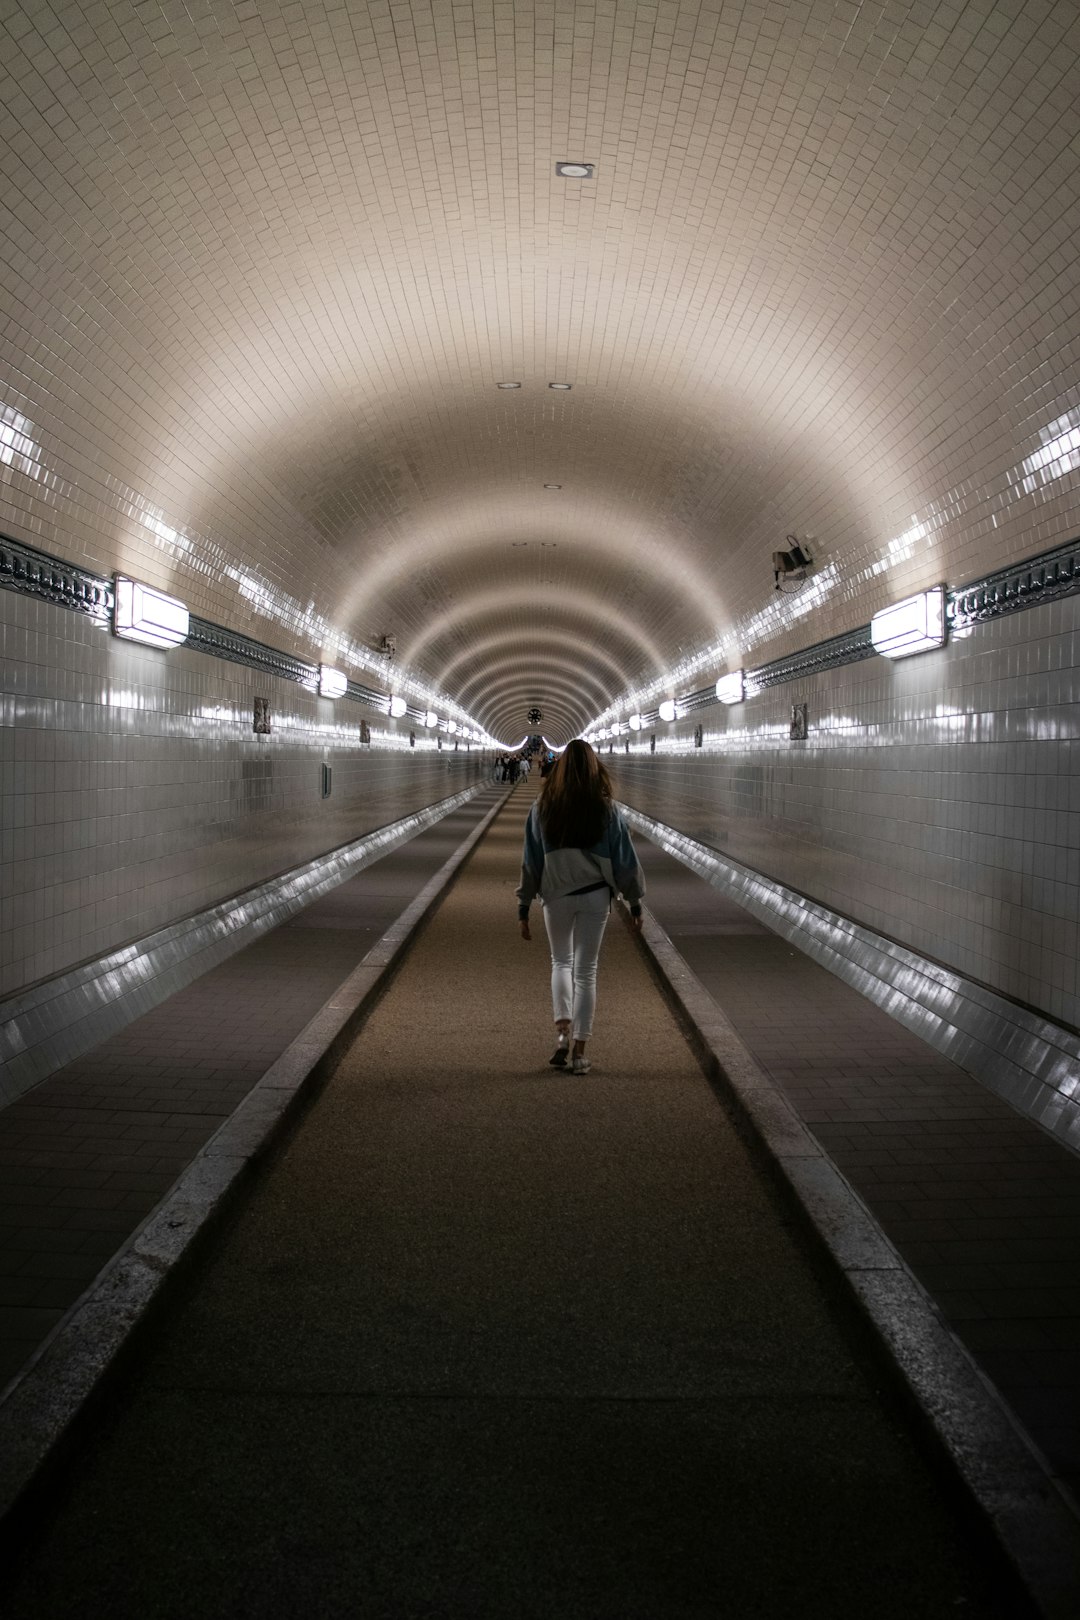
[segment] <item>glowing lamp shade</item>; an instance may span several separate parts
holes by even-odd
[[[399,718],[406,714],[407,706],[405,698],[397,695],[391,697],[389,707],[389,713],[391,717]]]
[[[642,725],[642,718],[640,713],[630,714],[628,722],[630,729],[635,732],[640,732]]]
[[[458,730],[457,722],[448,719],[447,726],[447,732],[451,735],[455,734]]]
[[[744,702],[745,694],[745,687],[744,670],[741,669],[718,678],[715,689],[717,699],[726,704],[734,704]]]
[[[666,699],[660,703],[658,712],[661,719],[666,722],[673,722],[676,718],[676,705],[673,699]]]
[[[115,577],[115,597],[113,619],[113,631],[118,637],[157,647],[171,647],[179,645],[186,639],[189,628],[189,611],[182,602],[151,587],[117,573]]]
[[[943,585],[896,603],[874,614],[871,621],[871,639],[875,651],[885,657],[900,658],[944,646],[947,634]]]
[[[424,718],[423,724],[428,728],[434,728],[437,724],[438,717],[435,711],[427,711]]]
[[[345,673],[331,666],[320,664],[319,669],[319,692],[322,697],[335,698],[343,696],[347,690],[348,679]]]

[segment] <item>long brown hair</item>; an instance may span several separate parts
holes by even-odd
[[[544,835],[550,846],[560,848],[588,848],[600,841],[612,808],[613,788],[609,774],[593,749],[581,739],[575,739],[568,744],[543,785],[538,802],[539,814]]]

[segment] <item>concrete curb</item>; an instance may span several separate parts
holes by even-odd
[[[741,1040],[717,1003],[697,978],[656,919],[645,908],[642,940],[671,996],[692,1027],[709,1077],[723,1082],[752,1131],[773,1160],[786,1187],[838,1270],[925,1422],[1045,1620],[1074,1620],[1080,1612],[1080,1525],[1070,1495],[993,1384],[984,1376],[857,1194]]]
[[[254,1163],[265,1153],[302,1093],[318,1075],[327,1071],[353,1035],[360,1017],[383,987],[420,923],[443,895],[510,795],[504,793],[258,1082],[228,1120],[215,1133],[152,1212],[51,1333],[0,1401],[0,1524],[41,1484],[122,1356],[134,1332],[161,1301],[171,1279],[223,1211]]]

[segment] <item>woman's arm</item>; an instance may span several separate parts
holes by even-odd
[[[615,810],[609,824],[609,833],[612,867],[619,891],[629,904],[631,916],[640,931],[641,903],[646,887],[644,873],[639,862],[628,827],[621,813]]]
[[[526,824],[521,871],[521,881],[516,892],[518,903],[518,916],[524,938],[529,938],[528,927],[529,906],[539,891],[542,882],[544,867],[544,851],[537,807],[533,805]]]

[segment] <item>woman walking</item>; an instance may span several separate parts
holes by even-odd
[[[610,776],[592,748],[580,739],[570,742],[547,777],[529,815],[525,833],[521,883],[517,891],[521,937],[530,941],[529,908],[533,898],[540,895],[551,952],[553,1013],[559,1039],[550,1064],[583,1076],[592,1067],[585,1053],[595,1010],[597,961],[613,895],[619,891],[629,903],[633,928],[641,932],[641,901],[646,885],[626,823],[614,804]]]

